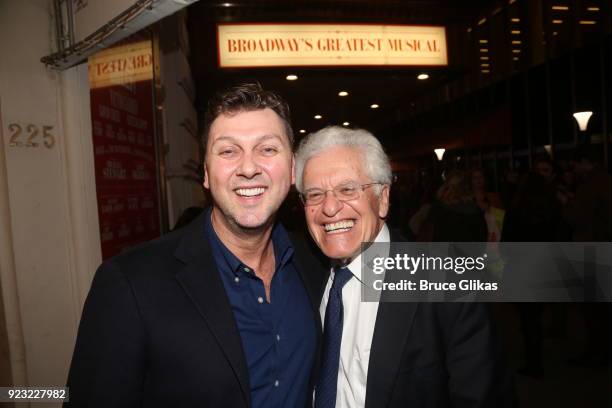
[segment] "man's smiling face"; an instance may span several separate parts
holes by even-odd
[[[313,238],[319,247],[327,257],[340,260],[350,260],[357,256],[361,250],[361,243],[374,241],[383,224],[389,208],[389,186],[383,185],[380,195],[375,195],[375,189],[379,186],[372,186],[361,191],[358,198],[344,202],[337,199],[331,191],[326,192],[323,200],[320,204],[304,206],[308,228]],[[376,182],[368,177],[364,170],[364,158],[362,152],[355,148],[344,146],[337,146],[316,154],[306,162],[303,173],[303,190],[307,191],[314,188],[324,190],[329,190],[346,183],[361,185]]]
[[[275,214],[286,196],[293,181],[293,157],[289,141],[282,121],[278,115],[269,108],[251,111],[241,111],[230,115],[222,114],[216,118],[210,127],[206,149],[206,155],[204,187],[210,190],[213,200],[213,217],[231,229],[258,229],[271,224]]]

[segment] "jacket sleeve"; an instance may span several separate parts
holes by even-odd
[[[444,324],[450,331],[447,335],[446,355],[447,367],[449,374],[449,391],[452,407],[494,407],[498,408],[515,407],[516,403],[512,378],[503,361],[500,344],[492,325],[487,305],[479,303],[454,303],[455,307],[461,305],[451,313],[446,313],[446,317],[451,319]]]
[[[85,303],[79,328],[73,357],[68,378],[69,400],[64,407],[131,407],[140,406],[145,366],[145,356],[144,327],[133,291],[124,273],[121,272],[116,264],[106,263],[101,266],[96,273],[89,293]]]

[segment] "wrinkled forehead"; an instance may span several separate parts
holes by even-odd
[[[304,184],[305,188],[326,186],[327,188],[331,188],[337,185],[350,182],[358,182],[363,183],[369,180],[366,175],[365,166],[362,152],[357,148],[349,146],[333,146],[315,153],[306,161],[303,172]]]

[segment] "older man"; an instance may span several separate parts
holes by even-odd
[[[204,185],[211,193],[213,205],[191,224],[171,234],[114,258],[103,264],[97,272],[84,308],[68,382],[71,407],[218,407],[263,408],[305,407],[312,394],[311,377],[318,335],[316,292],[303,281],[304,272],[315,273],[318,267],[308,252],[296,241],[291,240],[282,226],[275,222],[276,214],[293,181],[292,135],[287,104],[277,95],[264,90],[257,84],[245,84],[231,89],[212,100],[206,115]]]
[[[302,142],[296,154],[296,184],[304,203],[308,228],[316,243],[333,264],[323,294],[320,311],[324,325],[322,365],[315,392],[315,408],[400,407],[498,407],[512,404],[512,395],[507,384],[485,306],[475,304],[457,304],[360,302],[362,280],[359,257],[362,242],[385,242],[402,240],[389,231],[384,221],[389,209],[390,164],[378,140],[368,132],[337,127],[329,127],[308,136]]]

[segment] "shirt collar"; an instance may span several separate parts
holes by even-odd
[[[347,266],[349,269],[358,280],[363,283],[362,279],[361,262],[361,252],[357,257],[350,262]],[[381,229],[374,240],[375,243],[390,243],[390,235],[388,227],[384,223]],[[385,252],[384,256],[388,256],[389,252],[389,246],[388,244],[384,250]]]
[[[286,230],[278,221],[274,226],[271,235],[275,257],[275,267],[277,271],[291,260],[294,250]],[[218,236],[212,225],[211,216],[212,218],[212,208],[209,207],[205,216],[205,234],[210,237],[214,247],[219,249],[219,253],[235,275],[239,270],[243,270],[245,266],[251,268],[248,264],[247,266],[228,249]]]

